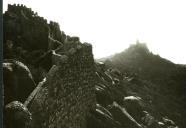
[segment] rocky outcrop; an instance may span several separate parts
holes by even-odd
[[[15,100],[20,101],[23,103],[34,89],[36,86],[31,73],[27,66],[20,62],[15,60],[4,60],[3,67],[3,76],[4,94],[5,97],[4,100],[5,105]]]
[[[27,128],[29,126],[32,119],[31,116],[31,114],[25,106],[21,103],[17,101],[14,101],[10,103],[5,106],[4,117],[4,124],[6,128]]]
[[[171,127],[174,128],[178,128],[176,123],[168,118],[167,121],[170,123],[165,123],[165,110],[157,111],[156,107],[152,104],[153,100],[154,92],[151,90],[154,85],[149,86],[149,83],[140,79],[135,74],[131,74],[123,73],[118,70],[113,68],[109,68],[108,66],[101,62],[102,63],[96,63],[96,99],[99,104],[93,112],[91,112],[91,116],[87,118],[88,122],[88,128],[101,128],[99,127],[108,128],[163,128],[167,128]]]

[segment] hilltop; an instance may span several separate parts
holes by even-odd
[[[184,123],[185,111],[186,103],[185,105],[186,96],[185,91],[186,93],[186,69],[184,65],[175,64],[172,62],[159,56],[160,55],[155,55],[151,52],[150,51],[146,45],[146,44],[140,43],[132,44],[129,48],[122,52],[112,56],[103,60],[106,66],[110,68],[115,68],[126,75],[128,77],[134,76],[138,79],[149,83],[149,91],[153,91],[157,95],[151,94],[151,98],[153,98],[153,104],[157,110],[158,111],[160,111],[164,109],[164,112],[179,122],[180,122]],[[141,87],[136,86],[136,89],[140,91]],[[148,91],[145,93],[149,93]]]

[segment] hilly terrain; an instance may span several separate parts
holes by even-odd
[[[186,101],[186,66],[175,64],[169,61],[151,53],[145,44],[139,43],[134,44],[121,53],[99,60],[95,60],[92,51],[92,45],[87,43],[82,43],[78,37],[71,37],[61,30],[58,23],[51,21],[49,22],[30,9],[23,5],[8,5],[8,9],[3,15],[4,22],[3,33],[3,74],[4,96],[4,126],[7,128],[96,128],[186,128],[186,103],[183,101]]]
[[[153,94],[150,94],[151,100],[152,100],[152,104],[156,110],[156,111],[161,113],[163,110],[163,113],[168,115],[182,124],[184,124],[185,118],[185,101],[184,103],[186,96],[185,94],[186,90],[186,69],[184,65],[176,64],[170,61],[160,57],[159,55],[155,55],[147,48],[146,44],[141,43],[137,42],[137,43],[130,46],[129,48],[122,52],[107,58],[101,59],[98,61],[103,61],[108,68],[115,68],[126,75],[126,77],[134,77],[138,79],[139,80],[145,81],[150,84],[148,85],[150,92],[148,91],[144,91],[144,92],[141,90],[141,86],[136,86],[136,90],[139,91],[139,96],[142,92],[144,96],[149,94],[147,93],[153,92]],[[144,89],[147,87],[142,87]]]

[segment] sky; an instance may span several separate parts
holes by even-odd
[[[16,3],[23,4],[30,8],[41,16],[50,21],[50,20],[58,22],[62,31],[64,31],[67,35],[80,37],[81,42],[87,42],[93,44],[93,52],[95,58],[100,58],[108,56],[122,51],[129,47],[131,43],[132,44],[136,43],[136,40],[139,40],[139,42],[146,43],[149,49],[154,53],[175,63],[186,64],[186,1],[184,0],[4,0],[3,7],[3,11],[7,10],[7,3],[11,4]]]

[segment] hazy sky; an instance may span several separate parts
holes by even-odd
[[[7,8],[7,3],[21,3],[29,7],[34,11],[38,12],[38,15],[46,18],[46,19],[55,21],[59,23],[62,31],[69,35],[74,36],[79,36],[81,41],[91,43],[93,46],[93,50],[95,58],[98,58],[108,56],[117,52],[123,51],[125,49],[132,43],[134,43],[138,40],[147,44],[147,45],[152,52],[170,60],[175,63],[179,63],[186,64],[186,1],[184,0],[4,0],[3,6],[5,11]]]

